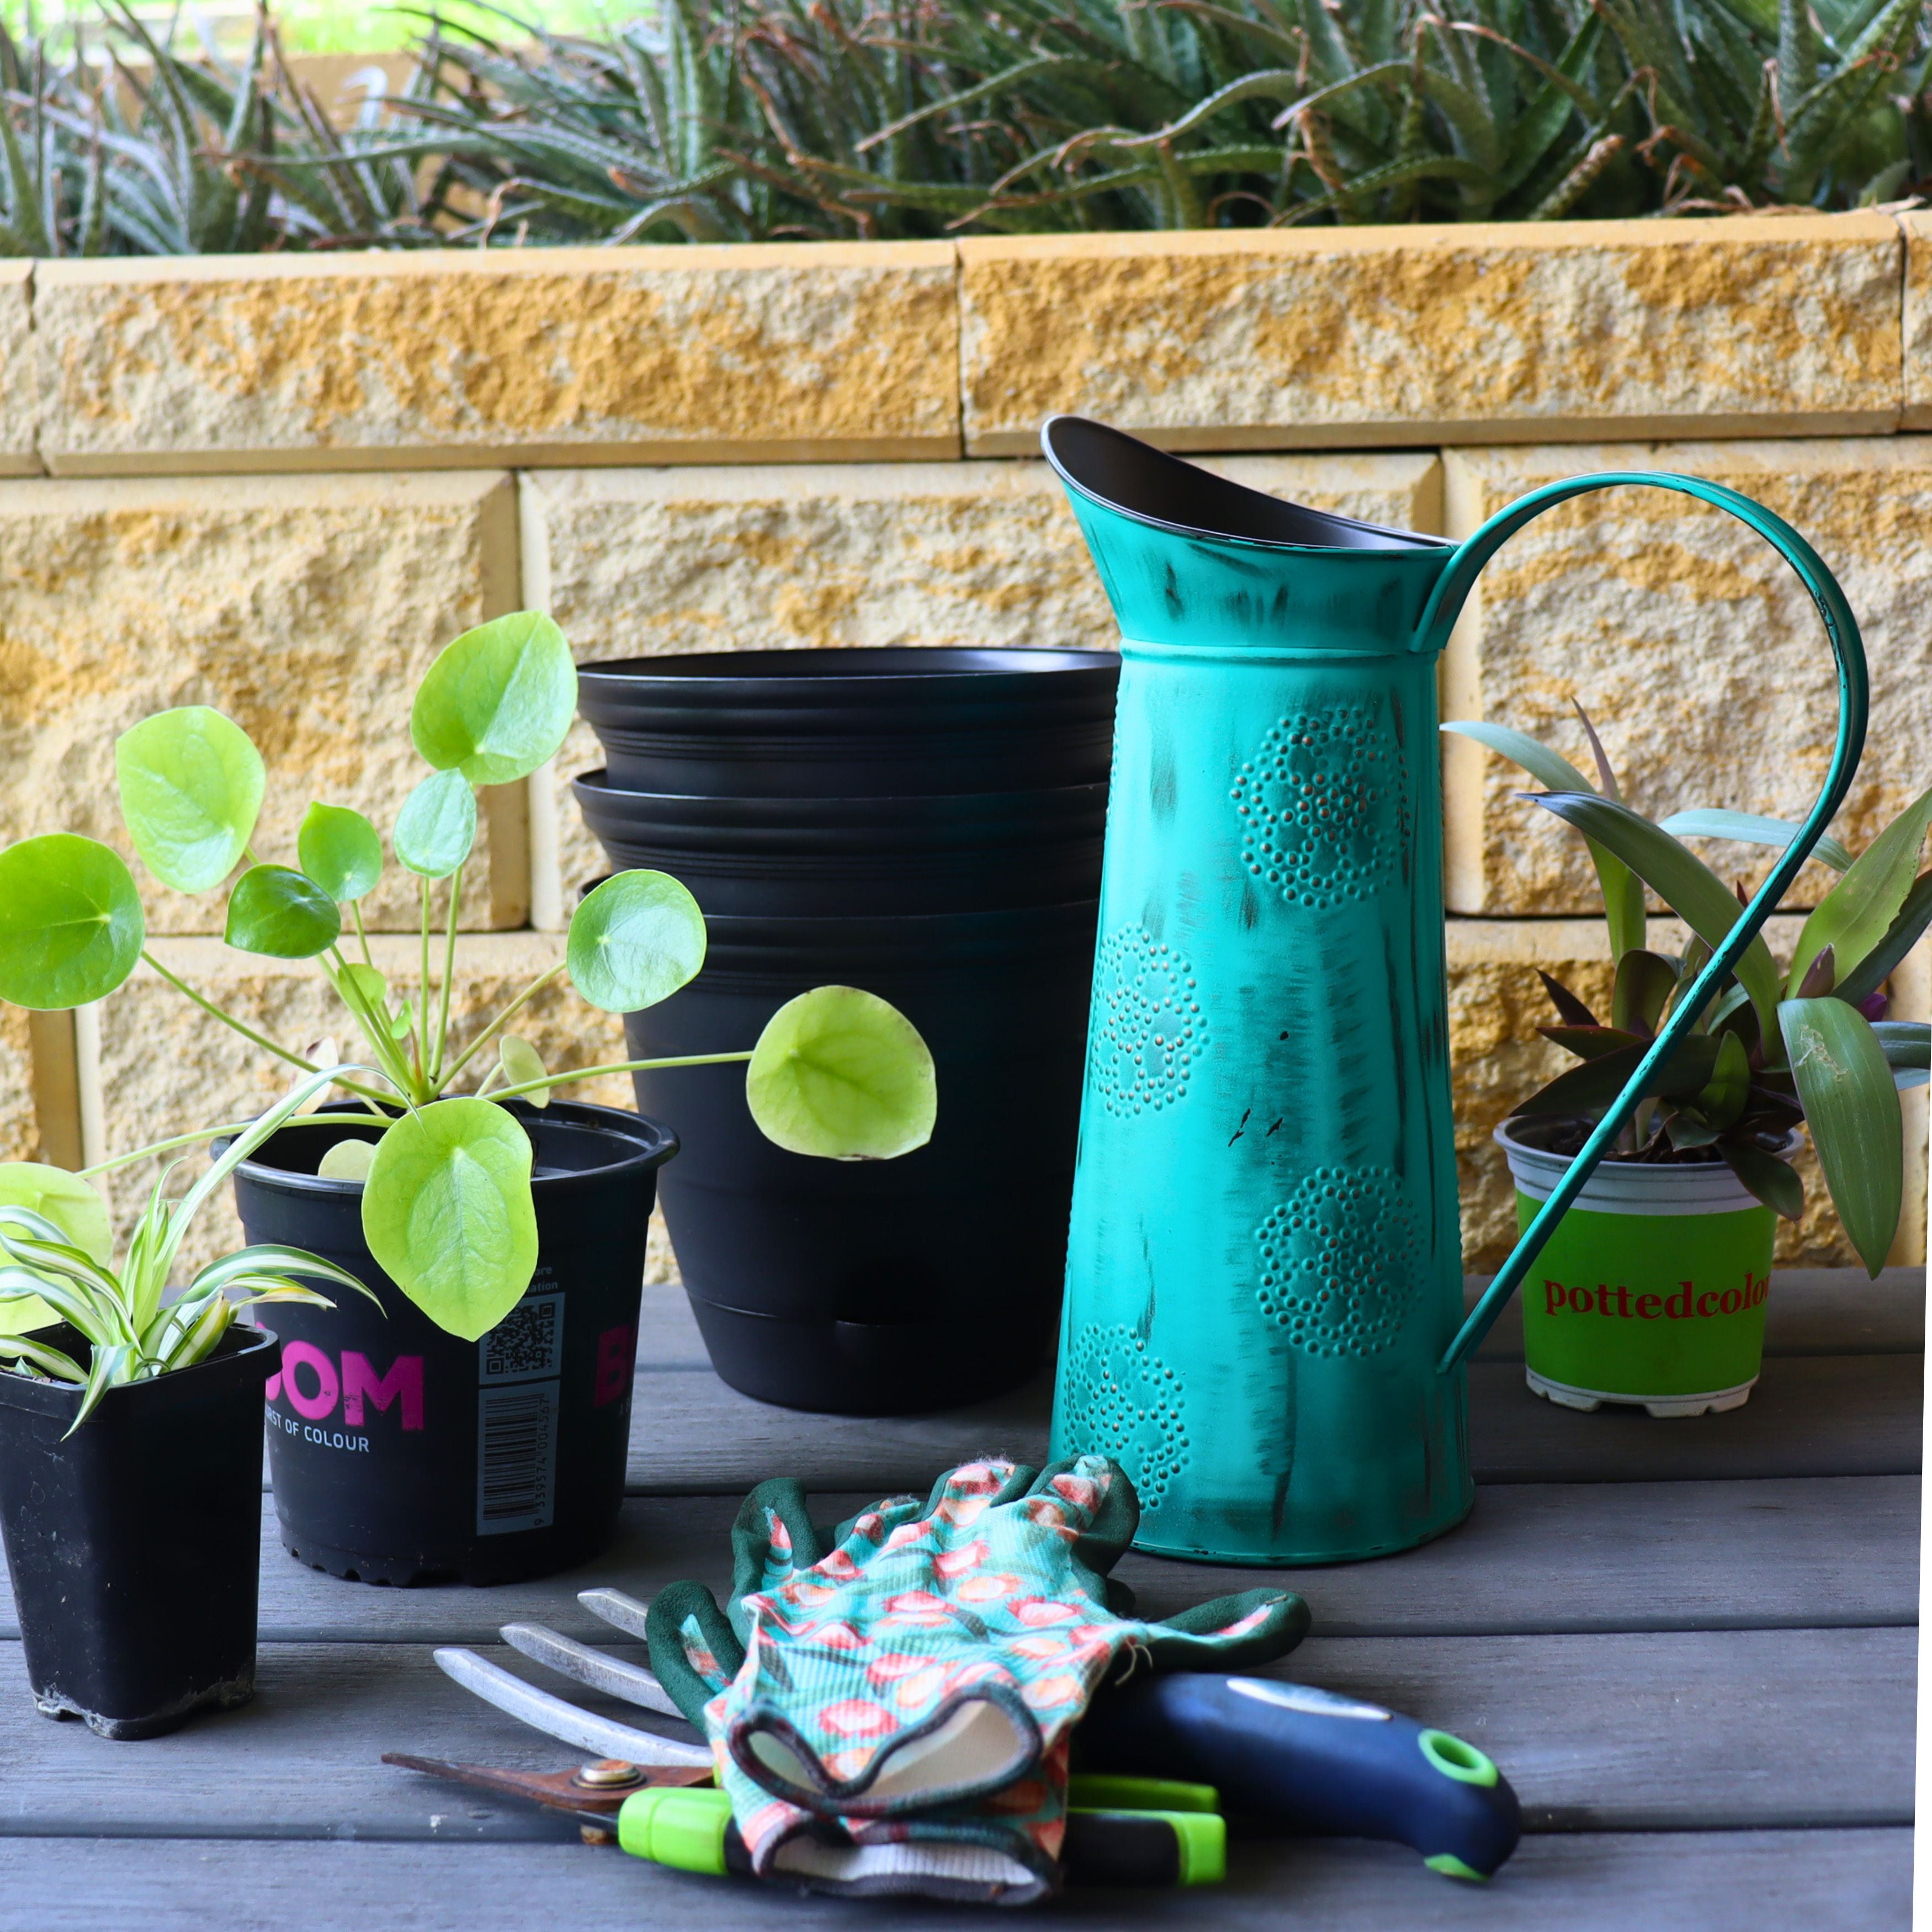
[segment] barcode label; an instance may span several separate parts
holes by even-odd
[[[477,1533],[481,1536],[549,1527],[554,1520],[560,1384],[549,1382],[509,1388],[484,1388],[478,1393]]]
[[[564,1296],[560,1292],[529,1296],[516,1305],[497,1326],[484,1336],[479,1343],[479,1381],[482,1384],[560,1375]]]

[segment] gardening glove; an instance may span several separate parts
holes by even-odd
[[[1094,1691],[1125,1654],[1124,1675],[1137,1667],[1226,1667],[1272,1660],[1293,1647],[1307,1628],[1306,1606],[1293,1593],[1263,1588],[1202,1605],[1164,1623],[1134,1617],[1131,1593],[1106,1575],[1133,1538],[1139,1509],[1129,1479],[1110,1459],[1084,1456],[1039,1472],[1005,1459],[964,1464],[942,1476],[923,1508],[912,1497],[886,1499],[827,1533],[814,1524],[796,1481],[765,1483],[746,1498],[734,1527],[734,1574],[729,1619],[700,1584],[672,1585],[654,1600],[647,1628],[654,1670],[681,1709],[706,1735],[755,1873],[832,1890],[894,1890],[1022,1904],[1053,1888],[1065,1818],[1067,1741]]]

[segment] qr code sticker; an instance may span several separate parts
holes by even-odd
[[[558,1293],[526,1298],[480,1341],[480,1382],[484,1384],[560,1375],[564,1297]]]

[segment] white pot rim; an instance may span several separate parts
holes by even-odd
[[[1656,1164],[1605,1160],[1598,1167],[1573,1205],[1580,1210],[1647,1216],[1705,1215],[1746,1211],[1762,1207],[1724,1162]],[[1515,1185],[1525,1196],[1539,1202],[1548,1198],[1571,1165],[1574,1156],[1548,1152],[1519,1139],[1509,1131],[1517,1121],[1514,1116],[1496,1127],[1492,1138],[1504,1150]],[[1798,1144],[1798,1136],[1788,1132],[1779,1151],[1788,1154]]]

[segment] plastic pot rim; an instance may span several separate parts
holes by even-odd
[[[614,1175],[644,1174],[664,1165],[678,1153],[680,1144],[676,1132],[662,1121],[630,1111],[590,1102],[553,1100],[547,1108],[536,1109],[512,1102],[499,1103],[525,1127],[538,1146],[533,1129],[554,1121],[632,1142],[634,1152],[595,1167],[532,1178],[532,1188],[552,1198],[577,1186],[600,1184]],[[235,1172],[271,1192],[346,1198],[361,1195],[364,1184],[289,1169],[252,1157],[238,1163]],[[283,1135],[310,1130],[334,1132],[338,1138],[364,1137],[343,1123],[316,1124],[298,1117],[277,1130],[266,1146]]]

